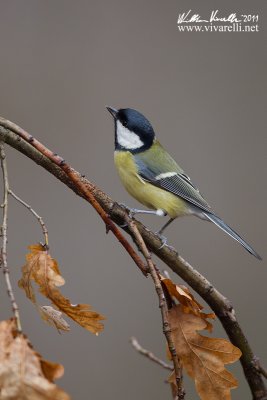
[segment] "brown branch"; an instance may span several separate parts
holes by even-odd
[[[17,331],[20,332],[22,331],[18,307],[15,298],[10,278],[10,274],[8,265],[7,260],[7,244],[8,240],[7,235],[8,203],[8,197],[9,185],[7,168],[6,157],[4,149],[4,145],[3,141],[0,141],[0,153],[1,165],[3,176],[3,183],[4,191],[3,202],[1,206],[3,210],[3,220],[1,230],[2,241],[1,256],[1,262],[3,266],[3,272],[5,279],[7,288],[7,292],[10,299],[12,308],[14,315],[16,323]]]
[[[45,243],[44,247],[48,250],[49,248],[48,235],[48,231],[46,226],[42,218],[42,217],[39,216],[32,207],[15,194],[11,189],[8,189],[8,194],[10,195],[16,200],[29,210],[36,218],[41,226],[43,232]]]
[[[106,224],[107,232],[111,230],[118,240],[126,250],[132,258],[136,264],[145,276],[147,276],[147,271],[142,260],[130,244],[125,238],[115,224],[110,218],[106,212],[99,203],[96,199],[94,195],[86,186],[77,175],[76,171],[73,170],[70,165],[68,165],[64,159],[51,151],[47,148],[45,146],[24,130],[15,124],[9,121],[5,120],[6,127],[16,133],[21,138],[29,142],[32,146],[56,165],[63,171],[73,184],[76,188],[82,195],[94,208]],[[3,119],[0,118],[0,123],[3,123]]]
[[[177,355],[174,343],[172,338],[170,325],[168,318],[168,307],[157,271],[156,267],[153,262],[151,256],[143,239],[134,221],[130,220],[129,219],[128,224],[129,228],[133,235],[138,246],[145,258],[147,262],[148,269],[153,280],[155,287],[159,300],[159,307],[160,307],[163,326],[163,332],[166,338],[169,350],[172,358],[176,380],[177,388],[177,394],[175,398],[179,400],[183,400],[185,395],[182,383],[182,367],[179,359]]]
[[[168,364],[154,355],[152,352],[145,349],[141,346],[135,337],[131,337],[130,341],[133,347],[136,351],[155,363],[168,370],[173,371],[173,366],[169,364]]]
[[[267,400],[267,392],[262,378],[255,367],[253,360],[255,356],[245,336],[243,331],[236,318],[235,312],[229,300],[224,296],[203,276],[197,271],[175,251],[166,247],[159,249],[161,245],[161,240],[141,223],[136,221],[137,226],[148,248],[185,281],[207,302],[220,320],[232,343],[242,351],[241,363],[254,400]],[[19,133],[21,129],[7,120],[0,118],[0,139],[30,158],[36,163],[40,165],[66,185],[78,195],[86,199],[84,193],[79,190],[73,182],[61,168],[36,149],[26,140],[22,139]],[[96,186],[72,169],[72,171],[76,178],[92,192],[98,202],[108,215],[112,221],[118,224],[124,224],[128,218],[124,208],[120,206]],[[123,228],[127,233],[131,234],[127,226]]]

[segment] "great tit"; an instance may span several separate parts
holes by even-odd
[[[231,228],[214,213],[210,206],[202,196],[199,191],[192,183],[190,179],[162,146],[156,138],[153,128],[149,121],[139,112],[131,108],[117,109],[110,107],[106,107],[113,117],[115,122],[115,150],[114,157],[115,165],[121,180],[128,193],[150,210],[141,210],[133,209],[132,214],[140,213],[153,214],[160,216],[164,216],[168,215],[170,218],[166,224],[157,232],[161,235],[166,227],[177,217],[188,215],[194,215],[204,220],[211,221],[238,242],[250,253],[260,260],[262,259],[257,252],[248,244]]]

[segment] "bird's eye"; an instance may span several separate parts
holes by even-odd
[[[127,127],[127,121],[126,120],[122,120],[122,122],[123,126]]]

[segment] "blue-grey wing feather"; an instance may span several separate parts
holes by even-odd
[[[180,197],[186,200],[195,206],[199,207],[202,211],[212,212],[211,208],[204,198],[202,196],[197,188],[191,183],[190,179],[182,170],[178,171],[165,171],[160,170],[156,163],[148,163],[144,161],[143,157],[141,157],[137,154],[135,157],[135,161],[138,168],[139,173],[142,178],[155,186],[159,187]],[[174,176],[164,177],[161,179],[156,179],[159,175],[167,172],[176,172]]]
[[[190,179],[158,142],[156,140],[149,152],[145,152],[136,154],[134,156],[137,168],[139,173],[142,178],[152,184],[176,195],[186,200],[189,204],[193,205],[195,210],[199,216],[204,217],[214,223],[230,236],[236,240],[250,253],[260,260],[262,259],[256,251],[250,246],[231,228],[213,213],[208,203],[204,199],[197,188],[191,183]]]

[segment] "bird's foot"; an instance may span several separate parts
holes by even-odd
[[[129,208],[123,203],[119,202],[114,203],[123,208],[124,208],[127,213],[129,212]],[[120,228],[124,228],[128,226],[128,222],[127,224],[126,222],[122,224],[118,224],[118,225]]]
[[[160,247],[159,248],[160,251],[163,247],[166,247],[171,250],[174,251],[176,251],[174,247],[167,244],[167,237],[166,237],[160,233],[160,230],[159,232],[155,232],[155,233],[159,239],[160,239],[162,243]]]
[[[126,212],[127,211],[129,218],[131,218],[131,220],[134,216],[136,214],[140,212],[141,211],[135,208],[131,208],[126,205],[123,203],[118,203],[119,205],[120,206],[124,208],[125,208]]]
[[[130,209],[126,204],[121,202],[117,202],[116,204],[117,204],[121,207],[125,209],[127,209],[125,210],[129,212],[130,210]]]
[[[131,220],[134,216],[140,212],[140,210],[134,208],[130,208],[128,214],[130,219],[131,217]]]
[[[118,203],[119,206],[123,207],[128,214],[128,215],[131,220],[137,212],[138,213],[139,210],[135,209],[136,208],[131,208],[126,205],[123,203]],[[119,224],[120,228],[124,228],[128,226],[128,224],[126,221],[124,224],[120,225]]]
[[[163,247],[167,245],[167,237],[166,237],[159,232],[161,231],[156,231],[155,233],[159,239],[160,239],[162,244],[161,245],[159,248],[159,250],[163,248]]]

